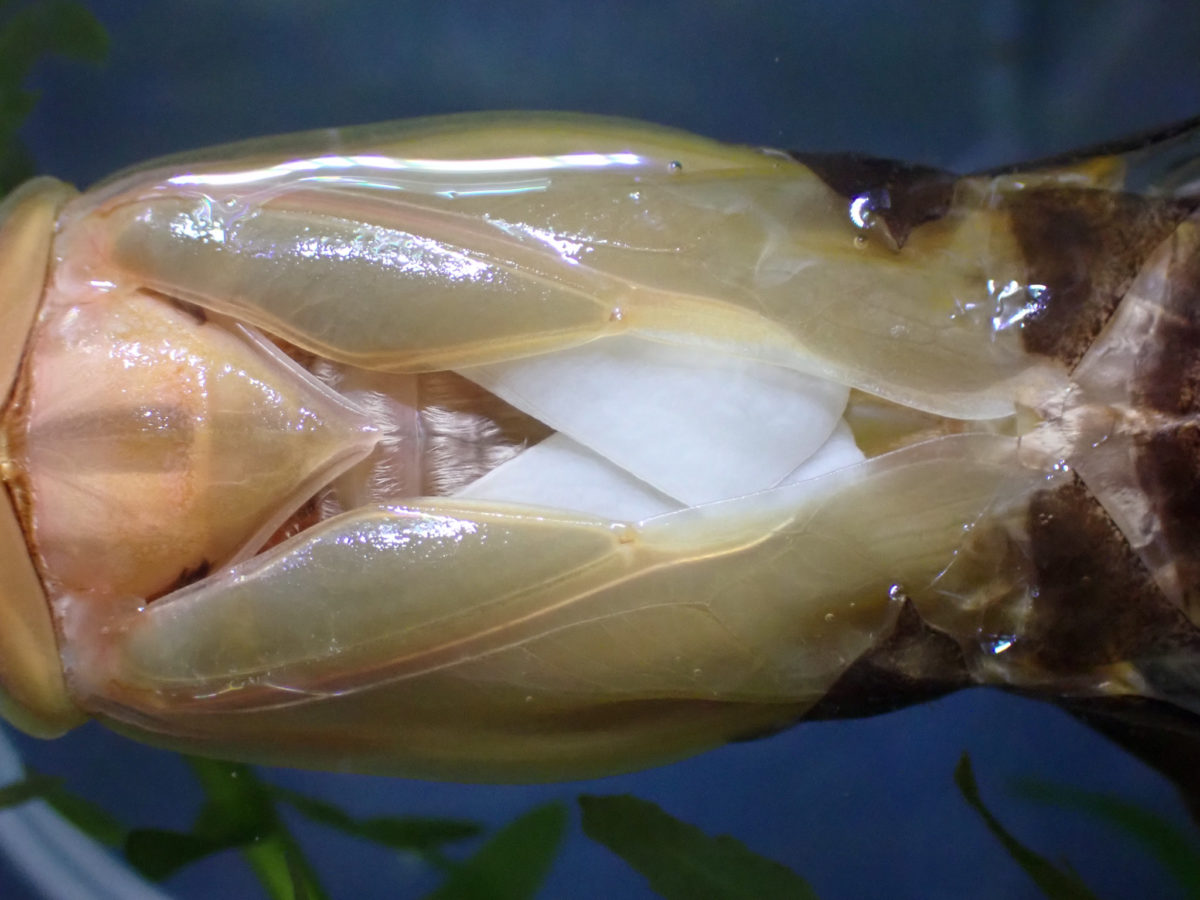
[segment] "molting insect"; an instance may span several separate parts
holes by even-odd
[[[1196,126],[1076,159],[969,177],[854,156],[805,155],[728,146],[665,129],[614,120],[548,115],[444,118],[251,142],[150,163],[79,194],[51,178],[31,181],[0,206],[0,673],[6,717],[30,732],[53,735],[90,716],[155,744],[254,761],[459,779],[561,779],[650,765],[809,717],[869,713],[972,684],[995,684],[1072,702],[1168,703],[1194,712],[1200,497],[1196,403],[1200,252],[1195,184],[1177,166],[1196,155]]]

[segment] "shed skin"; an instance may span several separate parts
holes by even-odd
[[[530,511],[426,500],[331,518],[220,575],[169,590],[143,613],[130,598],[88,610],[65,593],[54,600],[74,701],[64,692],[55,635],[41,591],[23,613],[51,627],[0,658],[25,662],[1,673],[19,708],[36,710],[52,732],[77,703],[121,730],[177,748],[257,761],[474,780],[536,780],[589,775],[652,764],[803,718],[867,714],[971,684],[1001,684],[1088,711],[1118,703],[1200,709],[1186,663],[1200,647],[1196,624],[1194,384],[1200,248],[1193,199],[1120,194],[1114,174],[1138,146],[1078,165],[966,178],[883,163],[760,153],[602,119],[424,121],[406,129],[318,135],[220,150],[117,177],[70,207],[60,219],[63,278],[101,273],[218,316],[233,316],[338,365],[407,373],[495,362],[637,328],[669,340],[708,342],[841,381],[858,391],[849,419],[879,403],[895,421],[855,432],[872,459],[798,496],[796,512],[778,515],[735,504],[723,525],[613,531],[614,523],[536,518]],[[482,337],[432,321],[428,341],[412,335],[424,320],[404,321],[405,348],[379,343],[393,317],[365,330],[324,319],[333,300],[311,293],[305,317],[291,318],[290,293],[322,290],[322,267],[262,269],[257,251],[235,259],[211,242],[180,241],[170,222],[197,224],[207,202],[249,203],[262,228],[246,240],[295,247],[309,215],[346,219],[345,198],[275,187],[247,202],[219,179],[197,194],[204,177],[268,168],[298,153],[329,152],[332,138],[339,153],[462,160],[480,152],[552,154],[643,143],[645,197],[680,215],[665,244],[691,248],[650,267],[599,242],[596,263],[579,275],[530,245],[463,228],[455,205],[419,197],[406,207],[437,239],[508,257],[511,275],[562,292],[561,320],[537,316],[535,304],[493,324],[478,316]],[[480,582],[512,577],[523,606],[507,620],[481,591],[463,632],[440,619],[378,620],[381,587],[335,561],[309,575],[339,581],[367,624],[335,655],[321,655],[325,633],[299,634],[334,611],[329,596],[302,591],[296,640],[253,629],[271,621],[278,565],[392,529],[449,521],[476,527],[517,521],[505,539],[529,548],[521,559],[552,565],[536,548],[558,544],[565,552],[554,598],[504,565],[476,573]],[[1039,288],[1021,326],[971,332],[970,316],[946,313],[986,276]],[[810,295],[867,293],[871,305],[795,302],[775,284],[789,273],[778,247],[809,254],[795,272]],[[565,179],[570,200],[551,217],[587,224],[614,181]],[[575,638],[614,668],[611,678],[550,677]],[[750,640],[747,664],[722,670],[735,655],[691,613],[697,606]],[[691,679],[637,645],[636,638],[684,636]],[[771,580],[770,571],[814,571],[844,551],[842,586]],[[41,206],[4,220],[0,249],[57,214]],[[847,225],[847,213],[858,198],[891,198],[860,235]],[[14,280],[26,330],[42,287],[25,269]],[[5,472],[18,521],[31,518],[22,473]],[[941,509],[923,525],[926,543],[905,539],[904,513]],[[759,219],[704,218],[741,195]],[[369,267],[350,295],[369,298],[392,284]],[[662,604],[662,621],[652,600],[691,583],[703,602]],[[730,275],[709,293],[696,265],[716,258]],[[816,648],[806,668],[792,665],[791,627]],[[588,621],[640,622],[623,644]],[[31,571],[27,539],[9,541],[16,571]],[[760,235],[794,219],[788,240],[759,246]],[[22,351],[0,347],[0,373],[19,370]],[[651,168],[681,161],[685,177],[672,183]],[[393,216],[394,208],[368,197],[363,216]],[[837,646],[838,666],[822,668],[821,653]],[[0,595],[34,597],[28,580]],[[541,647],[527,665],[514,647]],[[633,284],[638,302],[615,303]],[[804,524],[820,521],[823,545]],[[48,237],[30,245],[47,259]],[[407,711],[389,724],[381,711]]]

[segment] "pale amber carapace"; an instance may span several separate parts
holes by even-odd
[[[268,140],[148,164],[79,195],[47,178],[25,186],[0,209],[0,675],[7,717],[33,732],[55,733],[88,714],[155,743],[248,760],[464,779],[551,779],[630,769],[815,716],[878,708],[880,684],[905,702],[970,683],[997,683],[1058,697],[1138,697],[1198,708],[1188,669],[1196,579],[1186,483],[1195,422],[1190,375],[1199,240],[1193,195],[1136,154],[969,177],[855,157],[807,156],[724,145],[636,123],[579,116],[454,117]],[[1194,148],[1195,127],[1152,141],[1149,159]],[[1127,165],[1150,187],[1121,189]]]

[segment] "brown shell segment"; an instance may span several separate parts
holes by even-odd
[[[1022,338],[1025,350],[1063,362],[1072,369],[1107,324],[1133,280],[1151,254],[1196,206],[1195,201],[1155,198],[1111,191],[1062,187],[1043,187],[1011,191],[1001,201],[1010,215],[1012,232],[1026,263],[1026,283],[1045,286],[1041,308],[1023,323]]]
[[[949,210],[953,201],[957,177],[952,173],[932,167],[859,154],[790,152],[790,156],[807,167],[835,192],[851,201],[862,196],[868,202],[879,235],[891,249],[898,250],[903,246],[912,230],[920,225],[943,217]]]
[[[1173,562],[1185,609],[1196,609],[1200,601],[1200,422],[1188,422],[1162,428],[1148,435],[1140,436],[1136,444],[1136,472],[1144,493],[1156,515],[1162,539],[1168,547],[1168,556]]]
[[[1077,169],[1098,161],[1114,161],[1127,168],[1130,163],[1137,164],[1145,157],[1172,160],[1168,154],[1177,149],[1187,153],[1187,147],[1200,133],[1200,116],[1193,117],[1112,140],[1108,140],[1031,160],[1023,160],[1017,163],[987,168],[974,174],[1000,175],[1057,169]]]
[[[1179,227],[1166,260],[1156,301],[1159,311],[1149,338],[1140,346],[1130,398],[1135,407],[1153,412],[1147,415],[1154,428],[1137,437],[1136,445],[1136,472],[1143,491],[1154,512],[1182,592],[1185,609],[1194,610],[1200,605],[1200,382],[1200,229],[1194,221]]]
[[[960,646],[953,638],[927,624],[910,600],[903,605],[891,634],[852,665],[831,688],[803,717],[807,720],[854,718],[885,713],[913,704],[928,701],[969,685],[971,680],[966,659]]]
[[[1176,232],[1163,276],[1161,293],[1155,298],[1160,311],[1152,336],[1139,353],[1134,403],[1170,415],[1194,415],[1200,412],[1200,223],[1191,222],[1183,226]]]
[[[1011,652],[1020,653],[1028,663],[1048,672],[1071,675],[1122,662],[1133,662],[1144,670],[1146,663],[1186,647],[1193,653],[1200,652],[1200,633],[1180,610],[1161,593],[1151,574],[1081,479],[1076,478],[1060,487],[1037,492],[1030,500],[1027,525],[1035,580],[1033,607],[1021,638]]]

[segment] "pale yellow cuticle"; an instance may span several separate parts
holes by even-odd
[[[57,641],[49,608],[8,489],[0,490],[0,714],[22,730],[41,736],[55,736],[79,723],[84,717],[68,696],[58,652]],[[17,476],[19,467],[8,453],[8,413],[20,374],[24,348],[37,313],[49,264],[55,219],[63,203],[76,193],[71,187],[51,178],[37,178],[14,191],[0,206],[0,403],[0,475],[6,483]]]

